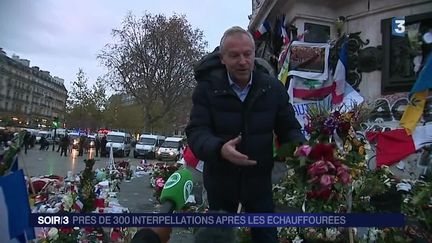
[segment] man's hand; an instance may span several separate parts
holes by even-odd
[[[237,138],[232,139],[224,144],[221,149],[221,154],[223,158],[233,163],[234,164],[243,166],[256,165],[257,162],[254,160],[249,160],[248,156],[241,153],[236,150],[236,146],[241,140],[241,136],[235,137]]]

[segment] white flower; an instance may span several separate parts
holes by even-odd
[[[380,230],[379,230],[375,228],[370,228],[368,232],[364,237],[366,239],[370,241],[368,242],[373,242],[377,240],[378,238],[378,234]]]
[[[65,195],[64,195],[62,199],[63,205],[64,210],[69,211],[73,204],[73,199],[71,194],[67,194]]]
[[[294,176],[295,174],[295,173],[294,169],[289,169],[287,172],[287,176],[290,177]]]
[[[47,234],[47,238],[49,239],[56,240],[58,237],[58,229],[54,227],[50,229]]]
[[[388,177],[384,182],[384,183],[387,187],[391,187],[391,181]]]
[[[277,184],[273,186],[273,189],[283,190],[286,188],[282,186],[281,186],[278,184]]]
[[[292,243],[302,243],[303,241],[303,239],[302,239],[297,235],[293,241],[292,239]]]
[[[341,233],[335,228],[327,228],[326,231],[326,238],[332,241],[336,240],[337,236]]]
[[[295,199],[297,197],[295,195],[287,194],[285,196],[285,201],[289,202]]]

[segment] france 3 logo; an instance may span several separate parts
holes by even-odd
[[[404,37],[405,35],[406,30],[405,27],[405,17],[393,17],[392,20],[392,34],[393,36],[397,36]]]

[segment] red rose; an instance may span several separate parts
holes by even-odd
[[[73,228],[69,227],[60,227],[59,230],[59,232],[66,234],[69,234],[73,232]]]
[[[331,194],[331,190],[329,189],[323,189],[318,192],[318,197],[319,197],[325,200],[328,200]]]
[[[334,148],[332,144],[327,144],[319,143],[314,146],[309,154],[309,158],[313,160],[321,160],[334,161]]]
[[[319,197],[318,196],[318,192],[316,191],[311,191],[307,192],[307,198],[311,199]]]

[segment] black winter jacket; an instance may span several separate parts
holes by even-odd
[[[301,142],[305,140],[291,104],[284,86],[277,79],[266,74],[257,67],[253,73],[252,86],[244,102],[240,100],[230,86],[225,66],[221,63],[217,52],[215,51],[200,61],[195,69],[195,77],[198,83],[193,94],[193,106],[191,111],[189,124],[186,128],[186,134],[188,138],[188,143],[197,158],[205,161],[205,171],[217,173],[221,175],[232,175],[233,170],[243,171],[249,174],[261,175],[270,174],[273,167],[273,131],[281,143],[294,142]],[[238,166],[221,158],[220,151],[223,144],[239,135],[242,134],[242,142],[237,146],[238,151],[247,155],[249,159],[258,161],[256,166]]]

